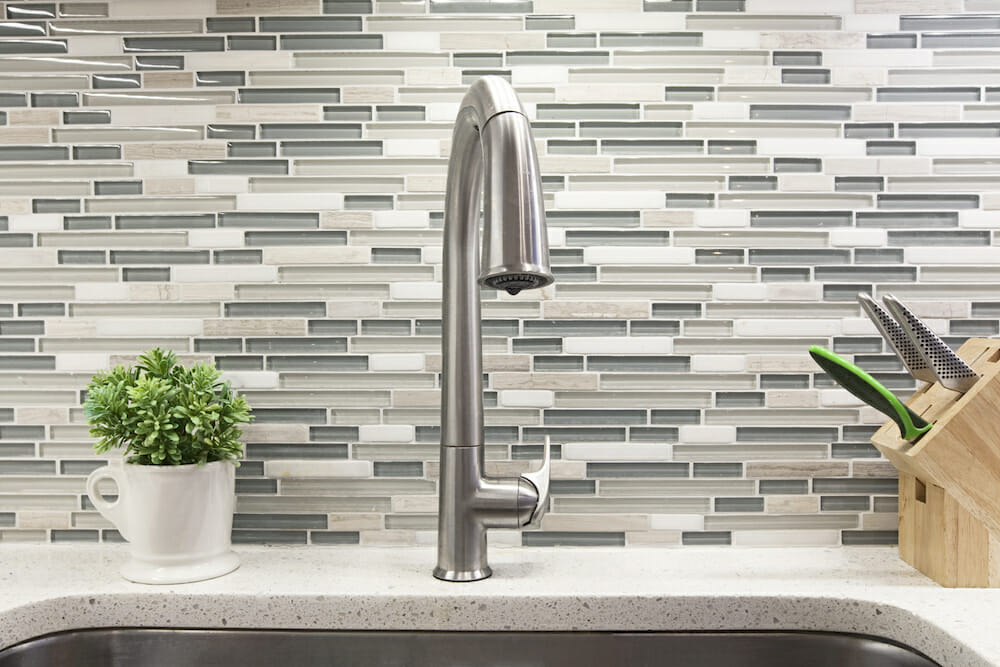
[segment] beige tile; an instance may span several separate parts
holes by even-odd
[[[850,465],[848,461],[796,462],[791,461],[783,462],[751,462],[746,463],[746,477],[754,479],[800,478],[811,477],[846,477],[850,472]]]
[[[142,76],[144,87],[153,88],[194,88],[194,78],[192,72],[186,72],[166,71],[164,72],[144,72]]]
[[[143,192],[148,195],[172,195],[195,194],[195,179],[191,178],[155,178],[151,179],[143,179]]]
[[[199,159],[222,159],[226,157],[226,147],[224,142],[194,142],[172,143],[162,142],[164,143],[144,143],[124,144],[123,149],[123,158],[129,160],[176,160]]]
[[[364,211],[322,211],[320,215],[320,228],[325,229],[364,229],[373,227],[373,213]]]
[[[372,104],[391,103],[396,101],[396,88],[389,86],[343,86],[341,89],[341,103],[348,104]]]
[[[483,50],[536,50],[545,48],[545,35],[543,31],[524,33],[442,33],[440,38],[442,50],[464,50],[468,49]]]
[[[306,321],[302,319],[283,318],[279,319],[244,319],[227,318],[223,319],[208,319],[204,321],[204,335],[209,336],[301,336],[306,335]]]
[[[588,319],[633,319],[648,318],[650,314],[650,306],[648,302],[642,301],[596,302],[592,301],[550,301],[542,304],[544,317],[556,319],[567,319],[571,318]]]
[[[0,144],[47,144],[49,141],[49,129],[46,127],[0,127]]]
[[[773,495],[765,497],[765,511],[770,514],[804,514],[817,513],[819,510],[819,497],[808,495]]]
[[[894,466],[886,460],[856,460],[852,462],[852,476],[860,478],[896,478],[898,474]]]
[[[222,105],[216,106],[216,121],[225,122],[317,122],[322,120],[322,105],[286,104],[252,104],[250,105]]]
[[[351,514],[332,513],[328,515],[328,529],[335,531],[369,531],[381,529],[384,523],[384,518],[382,514],[365,513]]]
[[[65,424],[69,423],[69,414],[68,409],[59,407],[18,407],[15,412],[16,422],[20,424],[40,424],[44,425],[53,424]]]
[[[649,547],[658,546],[681,546],[682,531],[678,530],[658,530],[656,531],[630,531],[626,532],[626,544],[630,546],[645,546]]]
[[[863,513],[861,516],[861,528],[865,530],[894,531],[899,529],[899,521],[898,516],[894,513]]]
[[[59,110],[53,109],[12,109],[7,112],[8,116],[8,123],[12,126],[41,126],[50,127],[60,124],[60,114]]]
[[[523,389],[576,390],[597,389],[598,374],[574,373],[570,374],[558,373],[518,373],[496,372],[492,376],[494,389]]]
[[[216,0],[216,12],[221,15],[238,14],[303,14],[308,15],[321,13],[321,0]]]

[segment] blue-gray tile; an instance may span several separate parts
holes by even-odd
[[[123,37],[124,53],[175,52],[217,52],[225,50],[225,41],[223,37],[205,36],[205,37],[186,36],[182,37]]]

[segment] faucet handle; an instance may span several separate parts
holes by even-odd
[[[551,453],[550,436],[545,436],[542,464],[538,470],[528,473],[523,473],[521,477],[532,484],[537,491],[538,499],[528,521],[523,525],[529,525],[540,520],[547,510],[549,499]]]

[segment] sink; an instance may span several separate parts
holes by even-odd
[[[816,632],[513,632],[226,630],[117,629],[76,630],[43,636],[0,651],[0,667],[272,667],[276,665],[358,667],[587,667],[629,665],[645,667],[691,666],[708,667],[941,667],[936,663],[906,647],[877,638],[848,634]]]

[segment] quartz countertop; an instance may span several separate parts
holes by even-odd
[[[117,569],[127,557],[127,545],[1,545],[0,550],[0,648],[43,634],[69,629],[124,626],[132,627],[501,630],[728,630],[755,629],[818,630],[860,633],[888,638],[916,648],[947,667],[1000,666],[1000,589],[944,589],[900,560],[894,548],[765,548],[491,549],[492,578],[475,583],[443,583],[430,576],[436,555],[430,548],[318,547],[237,547],[243,565],[228,576],[199,583],[163,586],[133,584],[121,578]]]

